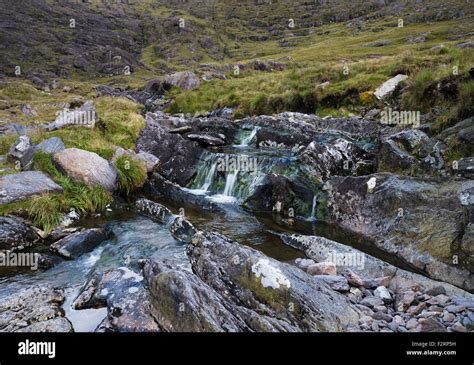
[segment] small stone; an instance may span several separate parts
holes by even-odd
[[[314,278],[316,278],[324,282],[330,286],[333,290],[341,292],[347,292],[351,289],[347,281],[343,276],[333,275],[314,275]]]
[[[425,291],[424,294],[426,294],[432,296],[436,296],[441,294],[446,295],[446,289],[442,286],[437,286],[435,287],[434,287]]]
[[[359,303],[366,306],[370,308],[374,308],[376,306],[380,306],[384,304],[382,300],[380,298],[373,296],[371,297],[366,297]]]
[[[376,312],[375,314],[374,312],[373,318],[376,320],[382,320],[387,322],[391,322],[392,320],[392,316],[389,315],[389,314],[381,312]]]
[[[383,306],[376,306],[372,309],[374,309],[374,311],[379,312],[388,313],[388,308],[382,305]]]
[[[453,332],[467,332],[466,326],[465,328],[461,323],[457,322],[452,326],[449,328],[451,328]]]
[[[431,305],[437,305],[444,306],[450,302],[451,300],[451,298],[443,294],[441,294],[431,298],[428,302]]]
[[[450,305],[445,308],[448,312],[455,313],[459,313],[465,310],[466,308],[465,306],[459,305]]]
[[[395,307],[398,311],[402,312],[409,308],[415,299],[415,293],[412,291],[406,291],[397,294],[396,297]]]
[[[446,327],[434,319],[430,318],[423,318],[419,320],[420,328],[420,332],[447,332]]]
[[[355,273],[351,270],[346,268],[342,274],[348,281],[350,285],[357,287],[361,287],[364,285],[364,281],[360,278],[360,276]]]
[[[307,272],[312,275],[335,275],[337,274],[337,270],[335,264],[331,262],[319,262],[321,263],[316,263],[312,264],[307,267]]]
[[[301,269],[305,271],[306,271],[309,266],[315,263],[315,261],[311,259],[296,258],[298,259],[295,260],[295,265]]]
[[[376,296],[383,300],[384,303],[389,303],[393,300],[392,299],[391,295],[387,288],[383,286],[380,286],[376,288],[374,292],[374,296]]]
[[[406,323],[400,315],[395,315],[393,318],[394,322],[395,322],[401,326],[405,326],[406,324]]]
[[[419,305],[409,307],[407,311],[407,313],[413,316],[415,316],[419,314],[426,306],[426,303],[424,302],[422,302],[418,304]]]
[[[406,324],[406,328],[409,330],[416,328],[418,326],[418,322],[417,319],[413,318],[409,320]]]
[[[367,279],[363,280],[363,285],[364,287],[369,289],[376,288],[380,286],[388,287],[390,282],[391,278],[390,276],[386,276],[382,277],[370,279]]]
[[[428,309],[429,311],[438,312],[440,313],[443,312],[443,308],[438,306],[430,306]]]
[[[375,332],[379,332],[380,330],[378,323],[374,321],[372,324],[372,330]]]
[[[455,315],[451,313],[447,313],[442,317],[443,321],[448,322],[453,322],[455,318]]]

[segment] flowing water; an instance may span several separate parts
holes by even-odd
[[[218,212],[208,212],[193,206],[177,205],[165,197],[150,197],[170,207],[175,213],[180,209],[185,209],[185,215],[198,229],[219,232],[240,243],[254,248],[278,260],[288,262],[304,256],[301,252],[285,245],[275,233],[282,232],[320,235],[355,247],[382,258],[383,253],[374,251],[373,246],[332,226],[316,220],[318,204],[316,186],[312,185],[298,167],[294,153],[279,149],[266,149],[256,148],[255,142],[258,129],[254,128],[232,146],[222,148],[216,152],[207,152],[202,156],[197,175],[190,186],[182,189],[194,194],[203,195],[219,204],[223,208]],[[136,214],[127,209],[127,205],[120,204],[100,216],[79,221],[77,225],[83,227],[105,227],[114,234],[111,238],[101,243],[96,249],[73,260],[64,260],[47,271],[28,272],[8,277],[0,277],[0,295],[5,296],[27,287],[37,284],[65,288],[66,298],[63,308],[66,315],[71,321],[76,331],[93,331],[106,315],[106,309],[73,310],[71,305],[82,287],[94,273],[122,267],[130,268],[139,259],[166,259],[174,261],[177,266],[190,270],[190,264],[187,258],[185,245],[175,240],[170,234],[167,226]],[[255,189],[265,176],[272,173],[286,176],[290,180],[301,183],[309,192],[306,216],[293,220],[284,220],[273,214],[250,214],[239,206]]]

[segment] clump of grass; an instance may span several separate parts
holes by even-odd
[[[47,194],[37,197],[32,200],[27,208],[27,214],[29,218],[35,226],[39,227],[44,231],[48,233],[50,232],[60,224],[63,218],[66,202],[64,196],[55,194]]]
[[[122,155],[116,160],[115,165],[118,171],[119,177],[119,190],[127,194],[137,189],[143,185],[146,180],[147,176],[146,168],[143,162],[134,159],[126,155]]]
[[[466,83],[461,85],[459,92],[459,101],[457,105],[457,114],[459,118],[464,119],[470,117],[474,114],[474,81],[471,80]]]

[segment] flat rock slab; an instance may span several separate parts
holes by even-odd
[[[63,189],[43,173],[36,171],[27,171],[0,177],[0,204],[5,204],[20,200],[24,200],[34,196],[52,192],[62,192]]]
[[[74,233],[54,243],[50,246],[50,250],[68,259],[73,259],[87,252],[91,251],[107,238],[107,234],[105,230],[100,228],[96,228],[94,229],[88,229],[80,232]]]

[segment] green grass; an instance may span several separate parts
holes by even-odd
[[[128,194],[134,191],[139,188],[143,185],[147,178],[147,173],[146,168],[143,162],[134,159],[126,155],[122,155],[116,160],[115,165],[118,171],[119,177],[119,191]]]

